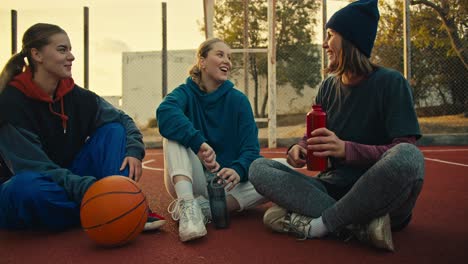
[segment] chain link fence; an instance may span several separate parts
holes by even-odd
[[[449,134],[468,133],[468,72],[466,67],[455,53],[449,37],[436,13],[427,8],[421,11],[419,7],[411,6],[411,51],[410,64],[411,74],[409,82],[413,92],[414,101],[421,128],[423,134]],[[301,137],[305,130],[304,118],[314,99],[321,81],[320,75],[321,61],[320,57],[321,45],[317,44],[309,46],[294,44],[295,50],[287,41],[285,45],[277,41],[277,138],[288,138]],[[377,37],[371,60],[379,65],[395,69],[403,73],[404,62],[403,53],[403,1],[381,1],[380,9],[381,13],[381,18]],[[248,93],[256,117],[266,117],[268,112],[266,108],[267,92],[266,70],[267,66],[266,54],[249,54],[249,80]],[[241,54],[233,57],[235,67],[239,71],[234,71],[232,78],[239,87],[244,87],[243,58]],[[318,12],[309,17],[311,26],[315,21],[320,21],[322,13]],[[259,123],[260,137],[267,137],[266,124]],[[462,25],[456,25],[461,28],[461,39],[466,41],[467,29]],[[252,96],[252,89],[259,92]],[[339,3],[344,6],[348,3]]]
[[[162,55],[160,51],[150,51],[156,44],[152,42],[127,42],[118,41],[118,30],[134,31],[131,39],[143,39],[146,34],[160,35],[159,30],[141,26],[150,24],[151,17],[142,16],[132,22],[121,20],[129,10],[117,7],[111,9],[116,15],[114,20],[105,25],[93,24],[91,36],[98,34],[108,36],[98,43],[91,37],[90,48],[91,83],[90,89],[107,98],[134,118],[142,129],[153,127],[144,135],[148,141],[159,140],[155,126],[155,111],[162,99]],[[411,77],[409,81],[413,90],[415,105],[423,134],[437,134],[468,133],[468,91],[467,87],[468,71],[451,46],[451,42],[436,14],[427,9],[422,10],[411,6]],[[301,28],[294,28],[295,24],[286,19],[278,21],[277,30],[282,28],[294,31],[296,35],[304,38],[281,38],[282,32],[278,30],[276,76],[277,84],[277,138],[297,138],[303,136],[305,129],[305,115],[314,100],[321,82],[321,22],[320,2],[310,1],[314,6],[308,7],[315,12],[300,14],[298,9],[288,9],[290,16],[299,14],[309,21]],[[232,59],[234,65],[231,77],[237,88],[248,96],[260,129],[260,138],[267,138],[267,123],[263,121],[268,118],[267,67],[267,52],[250,52],[245,63],[243,51],[233,53]],[[401,0],[389,1],[380,1],[381,19],[377,38],[371,59],[378,64],[403,72],[403,50],[402,5]],[[196,46],[188,50],[173,50],[169,42],[168,49],[168,93],[187,79],[189,67],[195,62]],[[82,9],[57,11],[58,16],[65,14],[69,17],[70,23],[62,26],[69,32],[77,59],[74,65],[75,82],[82,85],[82,35],[74,32],[82,32]],[[45,16],[34,21],[28,21],[20,24],[18,32],[24,32],[26,26],[41,21],[48,21],[59,24],[54,17]],[[335,11],[330,8],[347,5],[349,2],[328,0],[328,17]],[[280,14],[294,0],[277,0]],[[263,25],[267,23],[266,16],[249,16],[250,20]],[[465,47],[467,30],[465,24],[457,24]],[[45,10],[20,10],[19,14],[20,20],[31,13],[40,13]],[[91,8],[91,21],[107,8]],[[2,10],[0,23],[8,25],[9,11]],[[226,39],[233,49],[242,49],[242,42]],[[251,38],[249,48],[265,49],[267,41],[255,46]],[[114,78],[104,80],[103,74],[110,71],[115,72]],[[94,62],[99,57],[108,63],[100,66]],[[143,13],[148,8],[143,6],[131,11]],[[257,34],[266,40],[266,32],[264,27],[265,32]],[[252,5],[267,1],[251,1]],[[109,87],[102,87],[96,84],[106,83]],[[133,52],[129,50],[141,50],[145,52]],[[118,60],[114,57],[115,53],[119,53]],[[244,77],[246,67],[248,78]],[[112,91],[104,90],[112,86]]]

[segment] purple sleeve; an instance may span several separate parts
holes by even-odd
[[[416,137],[412,136],[410,137],[402,137],[393,139],[392,143],[385,145],[368,145],[356,143],[355,142],[345,141],[345,158],[344,163],[351,165],[361,166],[369,165],[373,164],[378,161],[384,152],[396,145],[400,143],[405,143],[416,144]]]
[[[290,146],[289,147],[286,151],[286,155],[287,155],[290,149],[295,145],[299,145],[303,147],[304,148],[308,147],[307,146],[307,141],[306,143],[307,138],[305,133],[303,137],[303,138],[298,141],[297,143]]]

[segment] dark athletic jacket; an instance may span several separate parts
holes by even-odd
[[[51,176],[54,181],[64,187],[71,199],[79,202],[87,189],[96,179],[91,175],[74,175],[67,169],[84,144],[86,139],[93,134],[96,129],[105,124],[113,122],[121,123],[126,130],[127,136],[126,156],[131,156],[142,160],[145,153],[141,134],[131,118],[94,93],[75,85],[73,79],[69,78],[60,81],[53,99],[40,89],[32,79],[32,74],[29,69],[18,75],[8,84],[0,95],[0,125],[0,148],[4,155],[11,161],[13,169],[17,174],[26,170],[30,171],[43,172]]]

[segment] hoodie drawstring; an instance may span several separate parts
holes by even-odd
[[[65,115],[64,110],[64,106],[63,97],[60,98],[61,106],[61,113],[55,112],[52,107],[52,102],[49,103],[49,109],[51,113],[60,117],[62,121],[62,126],[64,130],[64,134],[66,134],[67,130],[67,123],[68,119],[69,119],[67,115]]]

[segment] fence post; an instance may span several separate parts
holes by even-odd
[[[248,98],[249,98],[249,94],[248,69],[248,53],[247,51],[249,43],[248,32],[249,27],[248,20],[248,8],[249,0],[244,0],[244,20],[243,41],[243,49],[245,50],[243,54],[244,70],[244,90],[247,97]]]
[[[167,4],[166,2],[162,2],[162,98],[164,99],[167,94],[167,86],[168,78],[167,73],[168,69],[167,62]]]
[[[204,10],[205,30],[205,38],[207,39],[213,37],[213,25],[214,1],[216,0],[204,0]]]
[[[322,39],[323,41],[326,37],[327,36],[326,29],[327,11],[327,0],[322,0]],[[327,66],[325,65],[326,59],[326,50],[322,48],[321,51],[321,74],[322,80],[324,80],[326,76],[325,72],[322,70]]]
[[[84,87],[85,89],[89,89],[89,7],[84,7],[84,58]]]
[[[15,10],[11,10],[11,49],[12,55],[16,54],[17,52],[17,11]]]
[[[268,23],[269,27],[268,40],[269,41],[268,46],[268,109],[268,148],[276,148],[277,146],[276,125],[277,127],[276,118],[276,55],[275,27],[276,21],[275,23],[276,0],[268,0]]]
[[[403,2],[403,24],[404,30],[403,28],[404,34],[404,75],[407,80],[410,81],[411,75],[411,52],[410,31],[410,15],[409,4],[410,0],[406,0],[404,1]]]

